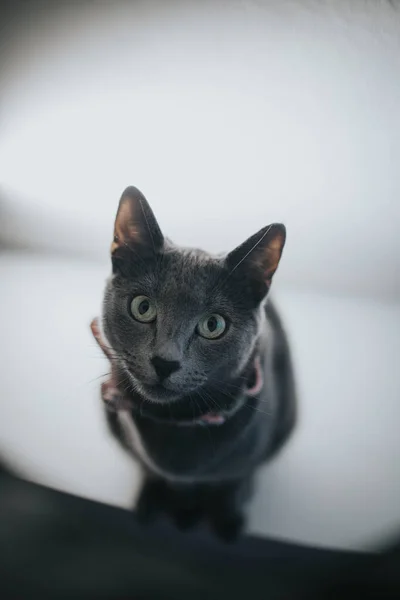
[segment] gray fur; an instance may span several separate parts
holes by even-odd
[[[287,341],[277,313],[267,297],[285,240],[285,228],[279,224],[266,227],[226,256],[213,256],[201,250],[179,248],[164,238],[146,200],[136,188],[127,188],[122,197],[116,221],[113,248],[113,275],[108,281],[104,298],[103,330],[113,352],[117,386],[131,402],[132,411],[111,417],[113,430],[140,461],[150,476],[191,486],[207,483],[213,486],[236,482],[239,488],[258,465],[277,450],[287,438],[294,424],[295,406],[293,378]],[[197,333],[196,326],[203,316],[212,313],[222,314],[229,326],[219,339],[205,339]],[[130,303],[136,295],[146,295],[156,302],[157,316],[153,323],[138,322],[129,311]],[[256,357],[261,362],[264,384],[257,396],[250,398],[247,392],[251,385]],[[180,366],[161,383],[152,362],[155,356]],[[225,422],[217,426],[198,426],[198,418],[210,412],[217,412],[225,417]],[[181,427],[190,419],[193,427]]]
[[[146,272],[136,280],[111,278],[107,286],[104,313],[105,332],[114,349],[120,357],[123,365],[132,367],[132,371],[128,373],[133,386],[150,401],[176,400],[206,385],[209,380],[218,382],[238,375],[251,356],[262,321],[263,309],[262,304],[251,311],[237,310],[233,299],[217,285],[224,274],[224,261],[200,251],[182,250],[176,247],[169,246],[159,267],[153,271]],[[230,319],[229,331],[220,339],[209,341],[195,334],[195,328],[200,318],[207,312],[221,312]],[[157,299],[158,314],[156,327],[134,321],[128,311],[129,299],[138,294],[144,294]],[[167,390],[165,394],[153,393],[148,386],[157,382],[157,377],[149,359],[156,354],[166,359],[179,361],[183,367],[177,372],[172,374],[165,383]]]

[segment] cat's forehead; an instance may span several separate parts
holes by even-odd
[[[155,295],[160,302],[171,307],[180,305],[182,301],[194,311],[215,302],[223,306],[228,301],[226,286],[219,285],[226,279],[227,269],[223,257],[214,256],[202,250],[173,246],[171,245],[166,246],[163,253],[139,259],[137,255],[131,254],[131,268],[124,277],[118,277],[113,281],[114,287],[125,294],[140,293],[147,295]]]
[[[164,255],[169,261],[171,267],[183,268],[188,271],[193,270],[200,271],[198,270],[206,269],[221,268],[221,259],[201,249],[189,247],[173,246],[171,245],[166,247]]]
[[[224,270],[223,263],[220,258],[214,256],[202,250],[194,248],[171,247],[167,249],[161,262],[160,276],[165,287],[170,290],[186,288],[196,295],[201,292],[206,293],[220,278]]]

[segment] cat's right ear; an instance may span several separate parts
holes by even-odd
[[[114,235],[111,247],[111,254],[113,259],[122,259],[128,257],[132,258],[132,250],[135,254],[148,255],[156,255],[162,249],[164,241],[162,233],[155,217],[145,197],[136,187],[130,186],[125,189],[120,200],[114,227]]]
[[[254,292],[254,296],[260,301],[265,297],[269,290],[271,285],[272,279],[278,267],[280,261],[286,238],[286,229],[284,225],[279,223],[273,223],[249,238],[227,256],[226,261],[230,276],[236,271],[242,281],[250,283]]]

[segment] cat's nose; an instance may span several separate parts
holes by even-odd
[[[172,360],[166,360],[158,356],[154,356],[151,361],[155,369],[156,373],[160,379],[165,379],[180,368],[180,362]]]

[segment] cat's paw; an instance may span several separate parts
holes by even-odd
[[[229,515],[215,517],[210,519],[212,528],[216,535],[223,541],[227,543],[233,543],[238,539],[244,529],[245,521],[244,516],[240,514],[233,514]]]
[[[139,500],[135,508],[135,513],[137,520],[141,524],[147,524],[153,521],[159,512],[157,505],[154,504],[147,501],[143,501]]]
[[[160,498],[162,498],[165,493],[163,483],[159,481],[154,481],[146,481],[143,486],[136,504],[135,513],[139,522],[143,523],[147,523],[154,519],[156,515],[162,511],[162,507],[160,504]]]
[[[200,522],[204,515],[202,511],[198,509],[182,509],[178,511],[173,515],[174,522],[177,528],[182,531],[187,530],[192,528]]]

